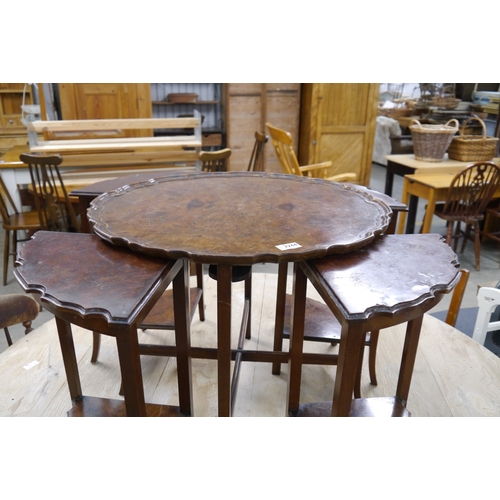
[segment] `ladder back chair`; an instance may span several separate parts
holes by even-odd
[[[304,166],[300,166],[296,157],[293,147],[293,139],[290,133],[284,130],[278,128],[269,123],[266,123],[275,151],[282,169],[286,174],[302,176],[315,177],[338,182],[342,182],[346,181],[351,182],[356,180],[357,176],[355,173],[343,173],[332,176],[328,176],[328,172],[333,166],[331,161],[324,162],[316,164]]]
[[[76,217],[73,202],[70,198],[65,187],[58,167],[62,163],[62,159],[60,155],[47,156],[28,154],[21,154],[20,159],[23,163],[27,164],[29,168],[31,180],[31,188],[33,191],[38,212],[44,229],[50,231],[59,231],[80,232],[80,227]]]
[[[202,164],[201,168],[203,172],[227,172],[227,160],[231,155],[231,150],[228,148],[226,148],[218,151],[208,152],[203,151],[199,153],[199,158]]]
[[[17,252],[17,242],[26,241],[33,232],[42,228],[38,211],[27,211],[19,212],[16,207],[1,177],[0,178],[0,215],[2,219],[2,225],[5,231],[3,265],[3,285],[7,285],[7,276],[9,255],[13,255],[13,264],[14,266]],[[28,238],[19,238],[17,232],[19,231],[28,231]],[[12,232],[12,248],[11,250],[10,237]]]
[[[494,162],[477,162],[463,170],[454,177],[448,190],[445,202],[436,204],[434,214],[447,222],[447,228],[446,241],[450,246],[453,239],[456,252],[459,239],[463,237],[462,253],[469,239],[474,241],[476,270],[480,271],[480,228],[479,224],[484,218],[487,207],[495,193],[500,188],[500,168]],[[465,223],[465,231],[461,227],[461,223]]]
[[[262,172],[264,171],[264,149],[265,145],[268,141],[268,137],[264,134],[257,131],[255,133],[255,141],[250,160],[249,165],[247,171]]]

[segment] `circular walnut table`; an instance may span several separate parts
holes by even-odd
[[[88,215],[96,234],[115,245],[123,246],[148,255],[170,259],[184,259],[217,266],[218,322],[217,330],[218,392],[219,415],[223,416],[231,414],[230,367],[232,353],[230,345],[231,303],[231,266],[251,265],[262,262],[280,263],[305,261],[330,255],[351,252],[367,245],[386,229],[390,221],[391,209],[383,202],[362,189],[319,179],[276,174],[238,172],[234,173],[199,173],[174,175],[133,184],[109,193],[105,193],[92,202]]]

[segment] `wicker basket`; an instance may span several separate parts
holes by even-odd
[[[439,95],[432,98],[432,105],[442,108],[449,109],[455,109],[461,101],[461,99],[457,99],[455,93],[455,86],[451,85],[441,87]]]
[[[412,120],[412,124],[410,127],[414,148],[415,158],[420,161],[433,162],[441,162],[454,136],[458,130],[459,124],[457,120],[453,119],[442,125],[423,125],[417,120]],[[448,125],[454,122],[455,126]]]
[[[453,139],[449,147],[448,152],[449,158],[464,162],[489,161],[494,158],[497,144],[500,139],[493,137],[488,137],[485,123],[479,117],[472,117],[465,121],[459,135]],[[483,129],[483,135],[464,135],[467,124],[472,120],[476,120],[480,122]]]

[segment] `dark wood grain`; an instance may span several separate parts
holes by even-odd
[[[188,290],[189,266],[187,261],[167,261],[134,253],[127,249],[115,247],[91,234],[65,233],[41,231],[26,244],[20,253],[15,275],[26,292],[33,293],[44,308],[55,315],[68,384],[72,401],[77,407],[71,414],[86,414],[87,410],[82,405],[82,393],[71,329],[71,323],[95,332],[116,337],[124,398],[124,406],[127,416],[148,416],[148,411],[145,404],[137,327],[147,315],[169,284],[174,280],[174,298],[179,389],[180,411],[189,416],[192,410],[192,398],[189,350],[189,319]],[[110,410],[108,405],[92,402],[91,408],[99,407],[107,414]]]
[[[341,325],[341,337],[332,407],[332,416],[350,416],[353,391],[367,332],[381,330],[397,324],[408,322],[395,398],[405,407],[411,381],[423,314],[436,305],[444,295],[453,289],[459,278],[458,263],[455,254],[440,235],[432,234],[392,235],[381,236],[369,246],[347,254],[299,263],[296,274],[306,276],[316,289]],[[304,320],[292,323],[290,364],[301,364],[302,342],[294,342],[294,335],[302,340],[304,333]],[[289,384],[294,385],[288,392],[296,397],[288,402],[288,413],[297,414],[299,407],[296,395],[299,388],[298,381],[289,374]],[[300,287],[295,286],[295,304],[303,299],[305,292],[304,278],[296,279]],[[293,374],[301,369],[297,366],[291,366],[289,372]]]
[[[88,396],[84,396],[76,402],[72,409],[68,411],[68,416],[75,417],[126,417],[127,413],[124,401],[92,397]],[[178,407],[172,406],[153,404],[146,404],[146,417],[183,417],[184,415],[180,412]]]
[[[89,323],[96,323],[96,328],[90,328],[99,331],[105,330],[112,334],[112,325],[129,325],[146,316],[149,311],[144,309],[144,305],[149,303],[152,298],[158,299],[163,290],[158,290],[162,285],[166,288],[165,279],[169,274],[173,277],[172,270],[177,264],[176,273],[180,265],[173,261],[167,261],[134,253],[127,249],[113,246],[94,235],[81,233],[63,233],[40,231],[21,250],[18,260],[19,266],[15,268],[14,274],[25,291],[39,297],[45,308],[59,316],[66,312],[69,321],[82,327],[81,321],[85,318],[85,328],[89,328]],[[153,299],[150,309],[157,302]]]
[[[254,172],[234,172],[230,173],[197,173],[158,179],[132,185],[125,189],[103,194],[91,203],[89,218],[99,236],[117,245],[126,246],[150,255],[172,258],[186,258],[199,262],[215,264],[247,265],[259,262],[274,262],[293,261],[322,257],[329,254],[348,252],[368,244],[387,228],[392,211],[387,204],[355,186],[311,178]],[[298,243],[300,248],[279,250],[276,245]]]

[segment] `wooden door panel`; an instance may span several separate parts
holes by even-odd
[[[357,182],[363,185],[368,185],[370,178],[372,153],[376,122],[378,88],[379,84],[339,84],[325,83],[323,84],[304,84],[302,92],[303,98],[299,161],[303,164],[317,163],[323,161],[332,161],[334,165],[331,170],[332,174],[338,174],[348,172],[355,172],[358,176]]]
[[[361,174],[361,166],[363,157],[364,133],[350,133],[346,134],[326,134],[321,137],[320,148],[321,153],[319,162],[326,161],[332,161],[333,165],[327,174],[330,176],[346,172],[353,172],[360,176]]]
[[[320,88],[321,110],[320,121],[321,127],[330,126],[366,126],[368,118],[369,111],[370,84],[321,84]]]
[[[59,84],[59,91],[62,119],[69,120],[104,119],[139,118],[151,118],[152,112],[149,84],[100,83],[78,83],[76,84]],[[151,135],[152,131],[145,130],[141,131],[131,131],[116,134],[119,136],[146,136]]]

